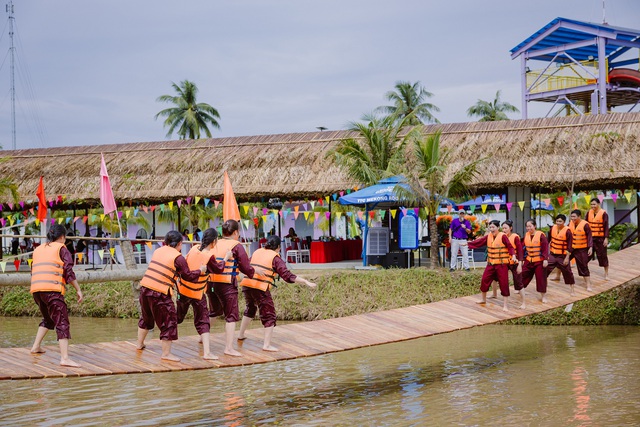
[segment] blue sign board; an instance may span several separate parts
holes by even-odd
[[[419,244],[418,233],[418,228],[419,218],[413,209],[407,209],[404,214],[402,210],[399,213],[399,249],[417,249]]]

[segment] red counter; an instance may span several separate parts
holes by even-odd
[[[346,260],[354,260],[361,259],[362,247],[362,240],[343,240],[341,241],[330,241],[326,242],[318,241],[312,241],[310,248],[310,263],[325,263],[336,262]]]

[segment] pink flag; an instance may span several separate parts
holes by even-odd
[[[107,214],[113,212],[117,209],[111,186],[110,181],[105,162],[103,155],[101,153],[101,169],[100,173],[101,177],[100,190],[100,199],[102,204],[104,208],[104,213]]]

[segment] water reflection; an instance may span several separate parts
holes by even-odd
[[[640,327],[553,327],[487,326],[424,339],[321,356],[261,365],[200,371],[27,381],[0,381],[0,425],[213,425],[244,426],[264,424],[297,425],[491,425],[638,425],[640,413],[635,402],[640,392],[638,383],[640,340]]]

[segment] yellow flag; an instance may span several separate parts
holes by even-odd
[[[116,248],[113,247],[109,248],[109,249],[111,256],[114,256],[115,250],[115,249]]]
[[[426,207],[424,207],[425,214],[428,216],[429,214],[429,209]]]
[[[519,207],[521,211],[524,211],[525,203],[525,201],[519,201],[517,202]]]
[[[32,260],[31,258],[27,260],[29,267],[31,267],[33,262],[33,258]]]
[[[0,267],[3,273],[5,272],[6,266],[6,261],[2,261],[1,263],[0,261]]]
[[[585,196],[584,197],[587,204],[591,204],[590,203],[592,196],[589,194],[585,194]]]
[[[331,203],[330,202],[330,196],[326,196],[325,199],[327,204]]]
[[[632,202],[631,201],[631,198],[633,193],[630,191],[625,191],[624,194],[625,198],[626,198],[628,203]]]
[[[105,216],[105,214],[100,214],[100,218],[101,222],[104,220]]]
[[[99,250],[97,251],[100,259],[103,259],[104,254],[104,250],[100,249],[102,250]]]
[[[335,213],[338,220],[339,219],[340,219],[342,215],[342,212],[337,212]]]
[[[79,262],[82,263],[83,258],[84,254],[85,253],[78,252],[80,253],[76,253]]]
[[[62,224],[62,223],[64,220],[64,218],[58,218],[58,224]]]
[[[173,207],[173,203],[175,202],[171,201],[169,202],[168,203],[169,208],[171,211]]]
[[[309,218],[310,212],[308,211],[304,211],[303,213],[306,220],[310,219]]]
[[[245,205],[243,206],[242,207],[242,208],[244,212],[245,215],[247,215],[249,210],[249,206]]]
[[[395,219],[396,213],[397,213],[397,209],[390,209],[390,212],[393,219]]]
[[[36,218],[35,221],[36,226],[39,226],[40,222],[40,220]]]
[[[146,244],[151,250],[152,246],[152,242],[146,242]]]
[[[189,240],[192,241],[193,241],[193,233],[189,233],[188,236]]]
[[[131,212],[130,210],[126,210],[125,212],[127,220],[130,216]]]
[[[482,203],[481,208],[483,214],[486,213],[487,207],[489,205],[483,204]]]
[[[201,197],[197,196],[195,196],[195,204],[198,204],[199,200],[200,202]]]

